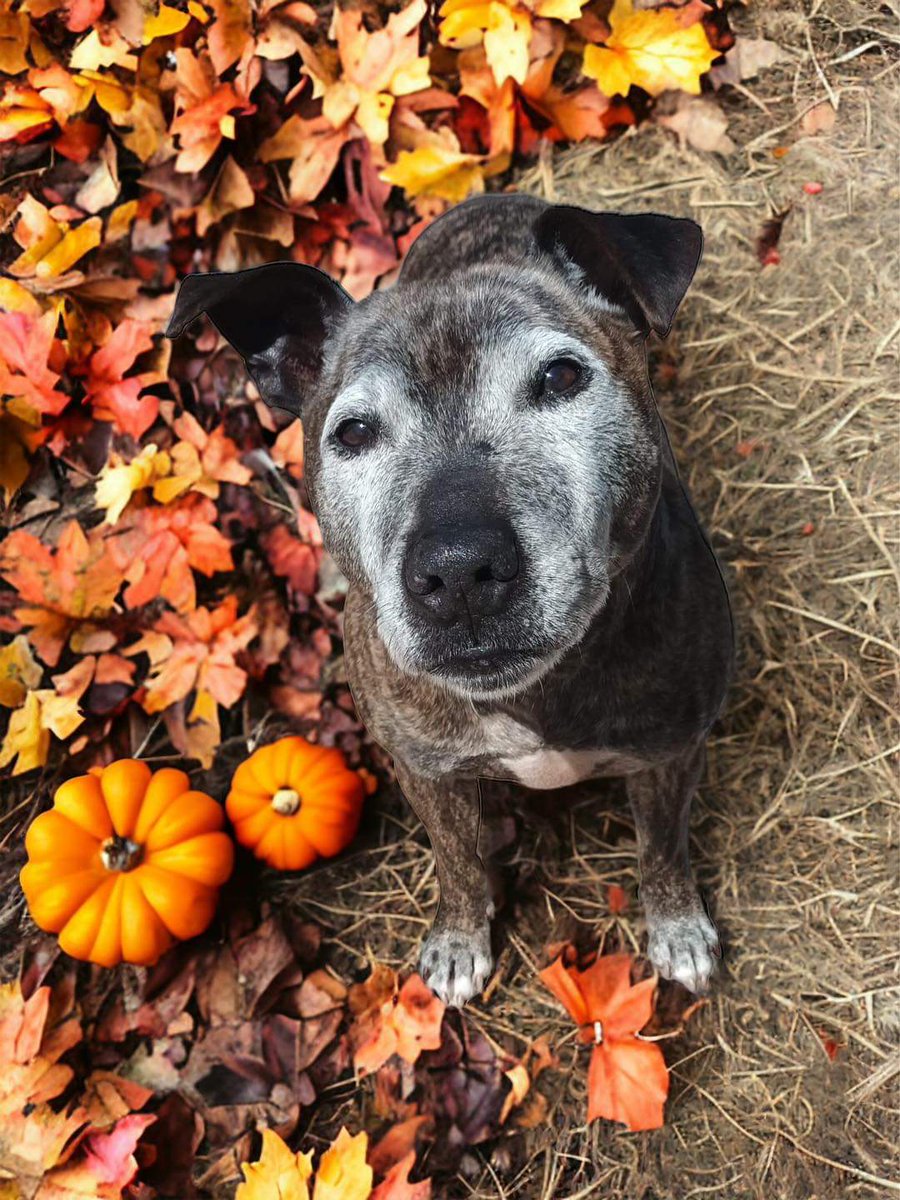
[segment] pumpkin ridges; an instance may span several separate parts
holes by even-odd
[[[340,811],[353,812],[359,807],[364,795],[364,789],[361,780],[356,783],[352,780],[346,783],[336,782],[331,789],[327,789],[323,786],[304,792],[301,806],[309,810],[321,810],[322,815],[336,808]]]
[[[347,846],[358,828],[366,788],[358,774],[348,768],[343,754],[337,748],[314,745],[295,735],[260,748],[235,770],[225,808],[234,826],[237,840],[252,849],[254,855],[281,869],[299,869],[310,864],[316,856],[331,857]],[[292,793],[299,797],[299,808],[294,812],[276,802],[281,793]]]
[[[269,794],[242,789],[238,790],[233,788],[226,799],[226,810],[231,821],[236,823],[262,810],[270,807],[270,799]]]
[[[287,784],[290,780],[292,764],[297,756],[298,748],[293,739],[286,738],[274,743],[271,763],[271,775],[270,784],[275,784],[276,788]]]
[[[330,858],[336,855],[345,847],[355,834],[358,823],[338,822],[327,824],[321,821],[305,827],[306,835],[322,857]]]
[[[104,909],[115,886],[115,879],[111,874],[75,911],[60,931],[58,937],[60,946],[66,953],[83,960],[92,961],[91,955]]]
[[[202,932],[213,918],[220,884],[229,876],[233,861],[233,843],[223,830],[223,808],[203,793],[191,792],[187,774],[166,768],[152,776],[146,764],[125,759],[61,786],[57,791],[54,808],[34,819],[26,837],[29,860],[19,876],[36,923],[58,935],[60,947],[73,956],[109,967],[123,960],[148,965],[154,964],[175,938],[187,938]],[[145,829],[157,847],[161,862],[148,864],[142,839]],[[60,794],[65,811],[58,811]]]
[[[83,860],[87,865],[93,856],[99,854],[100,841],[53,808],[35,818],[26,833],[25,846],[29,859],[40,861],[57,858],[60,846],[64,847],[67,860]]]
[[[203,931],[212,919],[217,897],[217,890],[149,863],[144,863],[138,876],[143,895],[170,933],[180,940],[186,940]]]
[[[103,791],[106,806],[115,832],[120,838],[133,839],[135,827],[144,799],[146,788],[134,773],[127,775],[120,773],[118,780]]]
[[[105,873],[91,868],[76,869],[69,872],[62,870],[57,862],[27,863],[20,873],[20,882],[33,918],[38,926],[47,932],[58,933],[77,910],[105,880]]]
[[[149,831],[143,842],[148,852],[164,849],[179,841],[188,839],[203,833],[216,831],[222,828],[224,821],[224,814],[220,805],[206,794],[195,791],[185,793],[169,806]]]
[[[276,867],[283,860],[284,834],[284,821],[273,814],[273,820],[254,847],[254,853]]]
[[[243,765],[247,768],[247,773],[253,782],[253,790],[270,791],[268,780],[274,775],[274,751],[276,743],[258,749]]]
[[[318,853],[318,849],[304,831],[303,827],[298,822],[284,822],[283,826],[284,832],[284,854],[283,865],[284,869],[297,870],[304,869],[314,862]]]
[[[122,909],[122,956],[125,961],[147,965],[153,964],[173,944],[173,938],[147,900],[141,887],[139,874],[136,872],[123,877],[121,905]]]
[[[220,887],[229,877],[233,867],[233,844],[226,834],[215,831],[200,834],[196,837],[181,841],[174,845],[148,852],[146,863],[210,887]]]
[[[152,777],[151,770],[145,762],[129,759],[121,759],[106,766],[98,778],[104,799],[117,833],[124,837],[131,837],[136,815]]]
[[[87,834],[100,840],[109,837],[113,831],[112,824],[103,795],[99,779],[93,775],[86,775],[66,781],[58,788],[54,797],[54,809]]]
[[[251,814],[239,820],[232,818],[235,831],[239,842],[244,846],[254,847],[276,821],[285,820],[276,815],[267,804]]]
[[[330,775],[341,775],[348,772],[343,755],[336,748],[316,747],[322,752],[314,757],[308,758],[303,766],[297,765],[291,770],[288,781],[291,786],[302,792],[316,788]]]
[[[154,774],[145,791],[143,804],[135,826],[134,840],[143,844],[157,822],[174,802],[190,788],[190,780],[185,772],[172,768],[163,768]]]
[[[110,967],[121,961],[121,950],[122,894],[125,876],[117,871],[113,876],[113,888],[102,910],[95,937],[90,950],[90,959],[100,965]]]

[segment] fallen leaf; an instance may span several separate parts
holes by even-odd
[[[116,524],[135,493],[150,486],[158,479],[168,474],[171,467],[171,460],[166,452],[160,452],[155,444],[148,444],[135,458],[126,463],[117,455],[113,455],[110,461],[101,471],[95,490],[95,500],[97,507],[106,510],[105,523],[112,525]]]
[[[540,973],[541,980],[563,1005],[577,1025],[579,1041],[593,1047],[588,1080],[588,1122],[598,1117],[623,1123],[630,1131],[637,1131],[662,1127],[664,1107],[669,1087],[669,1078],[662,1052],[657,1044],[639,1040],[636,1035],[648,1022],[652,1014],[656,979],[652,977],[634,985],[629,981],[633,959],[629,954],[599,956],[584,972],[564,965],[562,956]]]
[[[58,319],[52,311],[38,317],[24,312],[0,312],[0,391],[5,397],[16,398],[39,414],[57,415],[68,405],[70,397],[57,388],[64,363],[62,347],[55,335]],[[16,414],[27,419],[27,411]]]
[[[789,61],[791,56],[776,43],[764,38],[751,38],[742,36],[737,38],[734,45],[724,56],[724,62],[711,68],[710,79],[716,89],[726,84],[733,85],[755,77],[762,71],[782,62]]]
[[[55,666],[72,630],[82,621],[101,620],[111,612],[123,577],[110,556],[109,550],[100,531],[94,529],[87,537],[77,522],[71,521],[62,532],[56,548],[52,549],[27,532],[17,529],[0,544],[0,574],[14,588],[25,605],[14,610],[16,616],[29,630],[27,636],[41,658],[48,666]]]
[[[826,100],[818,103],[813,106],[804,113],[800,121],[800,131],[803,136],[814,136],[820,133],[828,133],[833,129],[836,121],[836,111],[831,102]]]
[[[0,705],[14,709],[24,703],[28,691],[37,688],[42,676],[42,669],[36,661],[26,638],[22,635],[18,635],[5,646],[0,649]]]
[[[0,745],[0,770],[16,760],[11,774],[18,775],[45,765],[49,754],[51,732],[62,741],[83,723],[84,718],[75,697],[60,697],[52,688],[29,692],[22,706],[12,712],[4,739]]]
[[[390,1169],[384,1179],[371,1193],[370,1200],[432,1200],[432,1187],[430,1178],[414,1184],[409,1181],[409,1175],[415,1164],[415,1152],[411,1151]]]
[[[700,77],[708,71],[718,52],[711,46],[696,12],[685,13],[669,8],[634,10],[631,0],[616,0],[609,15],[610,33],[603,46],[589,45],[584,49],[583,73],[595,81],[606,96],[627,95],[631,86],[638,86],[654,97],[669,89],[680,89],[694,95],[700,94]]]
[[[689,97],[680,95],[674,112],[655,115],[656,122],[675,133],[682,148],[686,145],[701,151],[728,154],[735,152],[735,144],[727,134],[728,119],[719,105],[713,100],[703,97]]]
[[[423,141],[416,149],[401,151],[396,161],[380,172],[380,179],[404,189],[409,196],[435,196],[459,203],[473,192],[481,192],[484,188],[484,160],[482,156],[464,153],[460,150],[458,140],[450,129],[444,128]]]
[[[131,318],[127,318],[119,323],[106,342],[91,355],[84,384],[87,397],[98,420],[111,420],[118,430],[139,439],[156,419],[159,409],[158,399],[154,396],[140,398],[140,394],[149,383],[158,381],[156,376],[137,375],[124,378],[139,356],[153,347],[151,330],[148,324]]]
[[[175,444],[170,451],[172,470],[170,475],[158,481],[153,488],[154,498],[165,505],[187,490],[195,490],[213,499],[218,498],[220,482],[248,484],[253,473],[239,462],[237,445],[218,427],[208,434],[192,414],[184,413],[173,421],[174,432],[183,440]]]
[[[351,1029],[351,1039],[354,1049],[354,1065],[361,1074],[374,1073],[395,1053],[409,1063],[415,1063],[422,1051],[438,1049],[441,1043],[441,1026],[445,1006],[427,987],[418,975],[412,974],[401,987],[395,973],[385,966],[376,965],[367,981],[350,989],[349,1003],[354,1019]]]
[[[368,1138],[364,1131],[352,1137],[343,1127],[333,1143],[322,1155],[317,1168],[313,1200],[369,1200],[373,1179],[373,1171],[366,1161]]]
[[[281,1137],[271,1129],[263,1129],[262,1134],[262,1150],[259,1160],[241,1165],[244,1182],[238,1186],[234,1200],[309,1200],[309,1190],[307,1184],[312,1175],[312,1154],[294,1153],[289,1149]]]

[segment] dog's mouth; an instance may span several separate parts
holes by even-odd
[[[558,656],[556,648],[549,646],[504,649],[475,647],[448,654],[423,665],[424,672],[439,680],[452,690],[468,696],[488,698],[505,695],[522,690],[542,675]]]

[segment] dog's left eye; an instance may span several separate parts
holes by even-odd
[[[577,362],[566,358],[561,358],[551,362],[545,367],[540,386],[540,394],[545,397],[562,395],[571,390],[580,380],[582,376],[582,368]]]
[[[338,442],[347,449],[360,450],[369,446],[376,440],[376,434],[374,429],[364,421],[357,419],[349,419],[342,422],[337,428],[334,435]]]

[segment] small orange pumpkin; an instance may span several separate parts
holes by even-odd
[[[298,735],[261,747],[237,768],[225,806],[239,842],[268,864],[280,870],[300,870],[312,864],[317,858],[335,856],[353,840],[359,825],[365,786],[359,774],[349,769],[340,750],[314,745]]]
[[[73,957],[110,967],[121,961],[150,966],[176,941],[193,937],[207,928],[214,914],[220,885],[228,879],[233,865],[233,843],[225,832],[223,807],[205,794],[191,789],[187,774],[169,767],[152,773],[144,762],[125,759],[90,774],[68,780],[55,791],[53,808],[34,819],[25,837],[28,860],[19,877],[34,921],[44,930],[58,934],[61,948]]]

